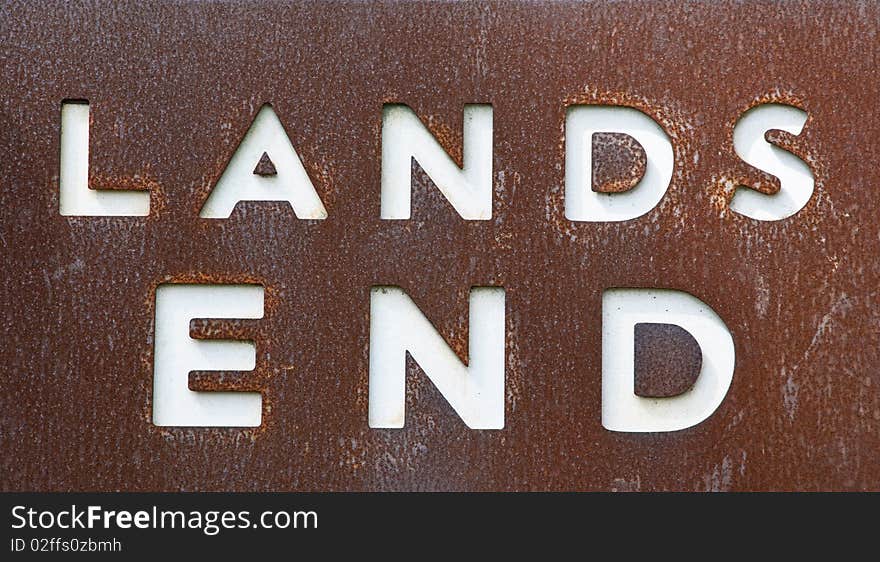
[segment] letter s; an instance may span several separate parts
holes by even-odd
[[[12,515],[16,518],[21,521],[21,524],[13,524],[12,527],[14,529],[20,529],[26,527],[26,519],[21,515],[16,512],[26,509],[24,506],[18,505],[20,506],[15,506],[12,510]]]
[[[730,203],[731,210],[757,220],[768,221],[780,220],[796,214],[807,204],[813,194],[815,181],[809,166],[796,156],[767,142],[764,137],[767,130],[778,129],[796,136],[800,134],[807,120],[807,113],[796,107],[780,104],[770,103],[756,106],[743,114],[735,125],[733,133],[734,150],[741,159],[752,166],[777,177],[781,185],[779,192],[770,196],[744,186],[737,188]]]

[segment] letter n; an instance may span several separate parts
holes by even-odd
[[[469,428],[476,429],[500,429],[504,427],[505,296],[504,289],[499,287],[474,287],[470,293],[468,365],[463,364],[447,343],[404,291],[396,287],[374,287],[371,292],[369,392],[369,426],[373,428],[403,428],[405,420],[405,390],[406,352],[410,354]]]
[[[389,104],[383,108],[382,136],[381,219],[409,219],[411,215],[411,163],[414,158],[462,218],[469,220],[490,220],[492,215],[493,114],[491,105],[467,104],[463,111],[463,168],[459,167],[408,106]]]

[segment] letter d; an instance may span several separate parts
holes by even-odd
[[[710,416],[722,402],[731,384],[735,365],[735,352],[732,336],[721,318],[706,304],[689,294],[680,291],[661,289],[613,288],[603,292],[602,333],[602,424],[607,430],[625,432],[660,432],[681,430],[698,424]],[[690,356],[696,355],[691,362],[674,356],[675,345],[668,345],[673,338],[684,343],[685,350],[692,341]],[[637,334],[644,338],[641,342],[651,346],[647,352],[635,345]],[[688,388],[682,388],[673,381],[663,379],[680,379],[683,373]],[[639,331],[637,326],[659,326],[664,328]],[[689,379],[686,371],[689,363],[696,376]],[[652,393],[650,384],[658,391]],[[641,374],[643,381],[636,381]],[[644,383],[637,389],[637,382]]]
[[[671,140],[664,130],[647,114],[631,107],[601,105],[572,105],[567,109],[565,125],[565,186],[564,201],[566,218],[572,221],[603,222],[631,220],[647,213],[661,201],[671,182],[674,164],[674,153]],[[644,151],[646,162],[643,174],[635,186],[618,193],[603,193],[590,190],[594,180],[592,155],[594,136],[598,133],[621,133],[633,139]]]

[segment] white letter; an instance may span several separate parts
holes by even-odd
[[[93,190],[88,187],[89,165],[89,104],[80,102],[63,102],[61,108],[61,139],[59,185],[59,208],[61,216],[145,216],[149,215],[150,195],[148,191]]]
[[[475,287],[470,292],[469,333],[469,364],[465,366],[414,303],[401,289],[394,287],[374,287],[371,292],[369,395],[369,426],[375,428],[403,428],[405,420],[405,386],[406,354],[407,350],[468,427],[475,429],[500,429],[504,427],[505,296],[503,287]]]
[[[410,108],[403,105],[385,105],[383,109],[381,186],[381,219],[409,219],[411,215],[411,158],[415,159],[462,218],[469,220],[490,220],[492,215],[493,114],[491,105],[464,105],[463,116],[463,168],[459,168]]]
[[[725,324],[709,306],[691,295],[680,291],[657,289],[608,289],[603,293],[602,328],[602,424],[606,429],[624,432],[651,432],[674,431],[693,426],[708,418],[722,402],[732,381],[735,359],[733,339]],[[679,325],[694,337],[702,351],[702,368],[694,386],[683,394],[666,398],[644,398],[634,394],[634,326],[638,323],[662,323]]]
[[[296,216],[301,219],[323,219],[327,217],[327,213],[284,128],[271,106],[267,104],[261,108],[230,161],[200,211],[200,218],[229,218],[238,201],[288,201]],[[268,155],[276,171],[274,175],[259,175],[254,171],[264,152]]]
[[[100,513],[101,509],[101,506],[90,505],[88,508],[88,528],[92,529],[96,522],[100,521],[101,517]]]
[[[15,506],[12,510],[12,515],[21,521],[21,524],[16,524],[10,525],[14,529],[19,529],[23,528],[26,524],[26,519],[16,511],[21,511],[25,510],[25,506]]]
[[[747,163],[778,178],[780,182],[780,190],[775,194],[769,195],[744,187],[737,188],[730,203],[731,210],[757,220],[772,221],[784,219],[800,211],[808,202],[814,190],[814,177],[808,165],[796,156],[767,142],[764,137],[767,130],[778,129],[796,135],[800,134],[807,119],[807,113],[795,107],[781,104],[763,104],[746,111],[736,123],[733,134],[734,148],[738,156]]]
[[[210,285],[162,284],[156,290],[156,308],[153,401],[153,423],[158,426],[207,426],[252,427],[261,425],[262,396],[258,392],[194,392],[189,390],[188,379],[190,370],[226,370],[245,371],[255,369],[256,353],[254,343],[246,341],[203,341],[189,338],[189,320],[200,318],[248,319],[261,318],[263,314],[264,288],[258,285]]]
[[[671,181],[673,168],[673,148],[668,135],[655,121],[643,112],[629,107],[599,105],[574,105],[569,107],[566,114],[565,137],[565,217],[573,221],[601,222],[629,220],[643,215],[657,205],[664,195]],[[626,192],[607,194],[592,191],[592,136],[598,132],[624,133],[634,138],[644,149],[647,161],[645,173],[637,185]]]

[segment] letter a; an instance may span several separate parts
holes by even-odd
[[[200,212],[202,218],[228,218],[239,201],[288,201],[299,219],[323,219],[327,217],[327,213],[282,124],[270,105],[266,104],[260,110],[232,158],[211,192]]]

